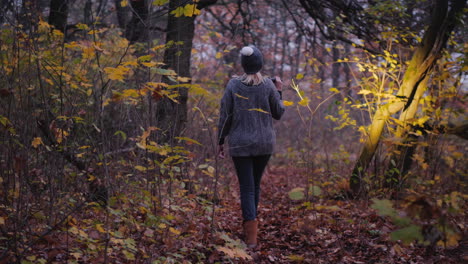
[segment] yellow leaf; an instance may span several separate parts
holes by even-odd
[[[222,57],[222,53],[221,52],[217,52],[215,56],[216,59],[220,59]]]
[[[299,102],[298,103],[299,105],[304,106],[308,106],[309,102],[309,99],[306,97],[305,97]]]
[[[294,102],[288,101],[284,100],[286,101],[283,101],[284,106],[290,106],[294,105]]]
[[[182,82],[189,82],[191,79],[192,78],[186,77],[177,77],[177,81]]]
[[[137,164],[134,168],[142,172],[145,172],[147,169],[148,168],[138,165]]]
[[[141,62],[141,64],[147,67],[154,67],[158,65],[154,62],[150,61],[151,62]]]
[[[43,31],[47,31],[49,30],[51,26],[46,22],[42,20],[40,20],[39,23],[39,30]]]
[[[105,229],[101,226],[103,226],[103,224],[96,224],[96,230],[100,232],[101,233],[106,233]]]
[[[201,143],[193,139],[186,137],[175,137],[176,139],[185,141],[189,144],[193,144],[202,145]]]
[[[4,225],[5,223],[5,218],[4,217],[0,217],[0,225]]]
[[[116,68],[108,67],[104,68],[104,70],[108,75],[109,79],[114,80],[123,81],[123,80],[125,76],[130,70],[129,68],[121,66],[119,66]]]
[[[169,0],[155,0],[154,2],[153,0],[153,5],[161,6],[167,3]]]
[[[147,62],[151,61],[151,60],[154,56],[150,54],[151,55],[145,55],[138,57],[138,61],[143,62]]]
[[[138,66],[138,64],[137,60],[130,60],[132,61],[127,61],[122,63],[123,66]]]
[[[162,223],[161,223],[157,226],[161,229],[165,229],[167,227],[166,224]]]
[[[37,138],[34,138],[31,144],[34,148],[37,148],[38,146],[43,144],[43,142],[41,138],[39,137],[35,137]]]
[[[330,92],[339,93],[340,93],[338,89],[333,87],[329,89]]]
[[[452,154],[454,158],[459,159],[463,158],[464,154],[460,152],[456,151],[457,152],[453,152]]]
[[[235,93],[235,97],[236,96],[242,99],[248,100],[250,98],[246,97],[245,97],[237,93]]]
[[[162,45],[158,45],[150,49],[153,51],[156,51],[165,47],[167,45],[163,44],[160,44]]]
[[[447,246],[447,248],[455,247],[458,245],[458,241],[462,240],[460,239],[462,238],[460,234],[456,233],[451,230],[449,230],[448,234],[445,236],[447,237],[446,241],[440,240],[437,243],[437,245],[443,247]]]
[[[431,118],[428,116],[424,116],[420,118],[415,122],[420,126],[423,126],[425,122],[429,120]]]
[[[373,93],[369,90],[363,89],[359,91],[358,94],[362,94],[365,95]]]
[[[121,95],[124,98],[132,97],[134,98],[138,98],[146,94],[146,92],[145,90],[127,89],[123,91]]]
[[[184,15],[184,7],[179,7],[174,10],[169,13],[172,14],[176,17],[182,17],[180,16]]]
[[[94,181],[96,178],[94,175],[90,174],[88,176],[88,181]]]
[[[248,111],[257,111],[263,113],[269,114],[270,113],[262,109],[258,108],[250,108],[252,109],[248,109]]]
[[[78,23],[77,25],[76,23],[76,28],[83,30],[88,30],[89,28],[87,24]]]
[[[299,80],[303,79],[304,77],[305,76],[301,73],[299,73],[296,75],[296,79]]]
[[[180,231],[172,227],[170,227],[169,230],[170,232],[176,235],[180,235],[182,233]]]
[[[191,17],[195,15],[199,15],[201,13],[199,9],[197,9],[195,4],[187,4],[184,8],[184,15],[188,17]]]
[[[86,92],[87,96],[91,96],[93,91],[92,89],[88,89]]]

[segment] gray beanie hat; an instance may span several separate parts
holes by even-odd
[[[244,70],[246,74],[254,74],[258,72],[262,69],[263,63],[263,58],[262,54],[259,49],[252,45],[248,46],[246,46],[242,48],[240,52],[241,54],[241,63]]]

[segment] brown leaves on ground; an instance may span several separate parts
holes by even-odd
[[[234,175],[227,175],[221,179],[217,204],[213,205],[206,196],[190,194],[182,188],[174,188],[171,199],[166,197],[163,203],[158,205],[157,195],[152,195],[141,184],[126,188],[126,193],[116,195],[109,202],[109,207],[104,208],[95,203],[88,204],[86,208],[68,217],[64,225],[43,236],[26,241],[21,263],[179,263],[460,263],[466,260],[466,241],[462,241],[457,248],[446,250],[438,248],[429,253],[424,246],[414,245],[406,246],[389,240],[389,233],[395,229],[387,218],[379,216],[370,206],[369,201],[352,201],[344,199],[337,188],[338,184],[325,184],[320,194],[298,201],[291,200],[288,193],[291,189],[304,185],[306,173],[288,168],[269,168],[262,181],[262,191],[259,209],[259,245],[253,250],[247,250],[242,240],[241,215],[237,182]],[[12,251],[0,263],[18,260]],[[30,222],[34,230],[40,228],[39,219]],[[213,207],[215,212],[213,221]]]
[[[426,249],[422,246],[413,245],[406,247],[395,242],[389,241],[388,235],[395,227],[386,219],[376,214],[367,201],[354,201],[334,199],[329,198],[337,197],[334,188],[329,188],[329,193],[321,198],[313,197],[307,207],[303,202],[296,202],[289,199],[288,192],[305,181],[289,169],[274,168],[265,175],[262,181],[262,192],[259,213],[259,244],[256,250],[250,252],[254,261],[237,261],[248,263],[458,263],[463,259],[462,255],[449,254],[450,251],[439,249],[431,255],[426,255]],[[225,199],[217,219],[222,229],[234,237],[242,237],[241,230],[240,206],[238,201],[237,186],[233,186],[232,199]]]

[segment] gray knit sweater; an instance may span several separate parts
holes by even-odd
[[[279,120],[285,111],[280,95],[271,79],[266,79],[262,84],[250,86],[244,84],[239,80],[234,78],[229,81],[221,101],[220,119],[218,126],[218,136],[220,145],[224,144],[225,137],[228,136],[230,155],[234,157],[243,156],[255,156],[272,154],[276,139],[272,118]]]

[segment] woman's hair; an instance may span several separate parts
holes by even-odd
[[[235,78],[239,79],[242,83],[243,83],[247,85],[259,85],[265,81],[265,79],[260,72],[258,72],[254,74],[244,74]]]

